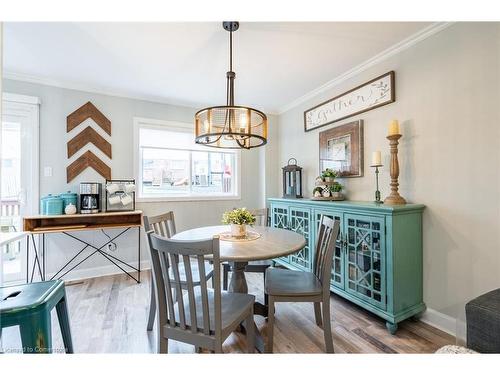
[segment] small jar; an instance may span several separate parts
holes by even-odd
[[[76,214],[77,210],[76,206],[72,203],[69,203],[65,208],[65,214],[69,215],[73,215]]]

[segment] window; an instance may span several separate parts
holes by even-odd
[[[225,150],[198,145],[194,141],[193,124],[134,118],[135,161],[136,177],[138,188],[138,201],[227,199],[234,199],[239,197],[239,150]]]

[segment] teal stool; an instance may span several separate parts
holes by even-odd
[[[23,353],[52,353],[51,319],[51,310],[56,307],[58,318],[66,353],[73,353],[73,349],[66,298],[64,282],[61,280],[55,280],[10,287],[4,287],[0,288],[0,329],[7,327],[18,325],[20,330],[23,349]]]

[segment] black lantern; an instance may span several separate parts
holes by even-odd
[[[288,160],[287,165],[283,167],[283,198],[302,198],[302,168],[297,165],[297,161],[294,157]]]

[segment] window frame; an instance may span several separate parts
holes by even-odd
[[[235,160],[234,165],[234,176],[233,180],[234,186],[234,193],[229,195],[227,194],[218,194],[206,195],[194,194],[174,196],[150,197],[142,197],[142,164],[140,154],[140,147],[139,130],[144,128],[158,130],[168,130],[183,129],[193,131],[193,145],[194,143],[194,133],[193,124],[179,121],[171,121],[154,119],[139,117],[133,117],[133,153],[134,173],[137,189],[136,202],[140,203],[157,202],[172,202],[195,201],[241,200],[241,150],[219,151],[220,152],[234,153]],[[185,151],[190,151],[190,174],[189,179],[192,180],[192,167],[191,162],[192,156],[191,152],[200,151],[195,149],[189,149]],[[206,147],[208,152],[217,152],[217,150]]]

